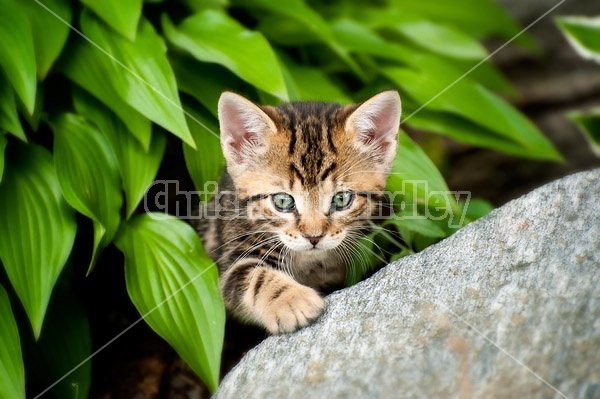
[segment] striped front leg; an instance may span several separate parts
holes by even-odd
[[[324,306],[323,300],[314,289],[300,284],[288,275],[280,271],[267,266],[258,266],[260,259],[247,258],[237,262],[226,271],[221,277],[221,287],[226,307],[240,318],[253,322],[265,327],[272,334],[291,332],[309,324],[322,314]]]

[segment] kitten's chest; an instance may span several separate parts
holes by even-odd
[[[334,254],[315,257],[317,256],[304,256],[300,255],[296,257],[295,262],[289,266],[285,264],[281,265],[287,272],[291,272],[294,279],[300,283],[317,289],[341,286],[344,284],[346,277],[346,264],[340,257]]]

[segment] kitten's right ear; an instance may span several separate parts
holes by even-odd
[[[224,92],[220,97],[218,105],[218,112],[220,127],[222,149],[227,161],[242,164],[253,160],[255,156],[259,155],[266,149],[267,141],[266,134],[269,132],[275,132],[276,128],[274,122],[266,113],[253,103],[240,95],[230,92]]]

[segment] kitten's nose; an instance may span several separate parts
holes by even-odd
[[[314,236],[310,236],[306,235],[308,236],[303,236],[314,246],[316,246],[320,240],[325,236],[323,235]]]

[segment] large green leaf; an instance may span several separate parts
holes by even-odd
[[[153,132],[149,150],[145,151],[138,141],[130,134],[121,120],[111,111],[88,94],[80,90],[74,90],[74,104],[77,111],[95,124],[110,144],[113,152],[116,156],[123,189],[126,196],[126,217],[130,217],[136,209],[146,190],[158,171],[166,145],[166,136],[159,131]]]
[[[144,149],[148,150],[151,139],[151,121],[145,117],[125,102],[110,83],[110,71],[106,66],[106,56],[101,52],[87,43],[79,40],[70,47],[71,52],[61,59],[60,68],[67,77],[92,94],[115,113],[124,122],[128,129],[142,145]]]
[[[521,27],[509,16],[505,10],[492,0],[455,0],[451,2],[444,0],[430,0],[426,2],[419,0],[394,0],[392,9],[385,10],[392,20],[394,13],[413,15],[433,22],[453,25],[471,36],[479,37],[497,35],[509,38],[519,33]],[[523,44],[530,44],[531,38],[522,35],[516,40]]]
[[[188,8],[195,11],[199,11],[203,10],[207,8],[216,8],[221,9],[227,7],[229,4],[229,0],[181,0],[186,4]],[[162,0],[150,0],[153,1],[164,1]]]
[[[210,190],[216,187],[212,182],[217,182],[222,172],[224,164],[224,158],[222,154],[219,136],[215,132],[219,131],[218,123],[214,118],[206,112],[193,111],[189,108],[191,117],[195,120],[189,119],[188,123],[195,141],[202,144],[202,149],[195,150],[183,142],[183,149],[186,165],[196,189],[200,194],[200,199],[206,202],[213,196]]]
[[[582,58],[590,59],[600,63],[600,16],[594,17],[561,17],[556,19],[558,25],[573,47]]]
[[[404,68],[382,68],[382,72],[392,81],[397,84],[416,101],[424,105],[430,110],[446,112],[463,117],[503,137],[520,145],[529,152],[528,158],[562,161],[562,157],[553,146],[532,123],[514,108],[482,86],[464,79],[460,80],[448,81],[444,72],[449,68],[439,65],[430,65],[428,75],[415,70]],[[404,120],[410,124],[411,113]],[[437,74],[432,73],[437,70]]]
[[[385,221],[383,226],[392,225],[399,229],[405,229],[428,237],[437,238],[442,238],[446,236],[446,233],[431,220],[421,215],[415,215],[405,211],[399,211]]]
[[[342,90],[341,85],[336,84],[327,74],[318,68],[298,64],[289,57],[285,56],[282,52],[281,57],[283,62],[284,74],[288,75],[289,79],[287,79],[289,90],[297,94],[296,100],[306,100],[329,101],[347,103],[351,103],[352,99]]]
[[[600,156],[600,108],[587,113],[577,112],[572,112],[568,114],[569,118],[576,123],[588,141],[593,152],[598,156]]]
[[[94,229],[94,236],[93,253],[88,273],[91,271],[100,252],[113,238],[120,224],[120,211],[122,203],[121,184],[118,171],[117,161],[112,148],[107,140],[97,129],[81,116],[72,114],[62,114],[52,124],[54,135],[54,154],[56,169],[63,195],[70,205],[93,221]]]
[[[0,284],[0,324],[3,328],[0,328],[0,365],[0,398],[5,399],[25,399],[25,388],[24,367],[19,336],[19,332],[13,315],[8,295],[4,288]]]
[[[479,61],[487,56],[487,50],[476,39],[452,27],[434,23],[424,20],[400,24],[395,27],[397,31],[406,38],[422,47],[445,56],[475,60]]]
[[[179,90],[192,96],[197,100],[216,117],[218,116],[218,100],[222,92],[228,90],[241,91],[241,85],[244,82],[227,69],[220,65],[209,63],[199,62],[190,57],[186,57],[176,54],[170,54],[169,58],[177,79]]]
[[[27,141],[25,134],[21,125],[17,111],[17,106],[15,101],[13,89],[12,88],[2,72],[0,70],[0,130],[9,132],[24,141]]]
[[[488,148],[498,151],[517,156],[526,157],[530,157],[530,150],[522,145],[518,142],[496,132],[468,120],[457,115],[445,112],[431,111],[425,108],[421,110],[410,118],[410,126],[426,131],[441,134],[461,142],[471,145]]]
[[[45,114],[47,115],[47,110],[43,110],[44,98],[44,86],[42,83],[38,82],[36,94],[36,100],[34,112],[33,114],[29,114],[25,109],[21,101],[17,102],[17,107],[19,111],[20,115],[28,124],[31,129],[35,132],[37,132],[39,127],[40,122]]]
[[[336,55],[348,65],[355,74],[361,78],[365,77],[363,72],[359,66],[350,55],[349,49],[339,43],[333,34],[327,21],[325,21],[321,15],[310,7],[302,0],[275,1],[271,0],[233,0],[232,4],[253,9],[265,10],[284,20],[289,20],[289,22],[276,25],[287,30],[292,26],[296,26],[304,27],[305,34],[314,36],[329,47]],[[277,37],[283,32],[271,29],[271,30],[264,32],[270,34],[269,39],[277,42]]]
[[[225,12],[214,10],[204,10],[186,19],[176,28],[165,15],[162,21],[165,34],[169,41],[179,47],[189,52],[200,61],[216,63],[224,66],[246,81],[260,89],[286,100],[288,96],[278,61],[269,43],[260,32],[250,31],[234,19],[228,16]]]
[[[50,390],[56,398],[87,398],[90,386],[92,365],[91,361],[84,361],[90,356],[92,348],[90,330],[87,317],[79,299],[74,294],[73,288],[62,276],[55,289],[48,311],[48,317],[41,336],[37,343],[31,343],[26,350],[28,367],[31,371],[47,389],[35,394],[40,397]]]
[[[144,214],[133,218],[122,228],[115,241],[116,245],[125,254],[125,269],[127,289],[134,304],[150,326],[161,336],[174,347],[179,354],[203,380],[212,392],[218,386],[219,367],[224,329],[225,315],[224,306],[219,292],[217,267],[204,253],[199,238],[191,226],[172,216],[160,214]]]
[[[0,183],[2,180],[3,175],[5,160],[5,149],[7,144],[7,140],[5,135],[3,131],[0,134]]]
[[[136,32],[142,9],[142,0],[80,0],[104,20],[104,22],[131,41],[136,40]]]
[[[167,60],[165,43],[147,20],[141,19],[136,40],[132,42],[116,33],[96,18],[91,13],[83,12],[81,19],[82,31],[102,49],[104,54],[96,59],[108,79],[102,84],[111,84],[113,89],[125,102],[152,121],[163,127],[189,144],[195,146],[188,128],[178,94],[174,74]]]
[[[37,74],[39,79],[43,80],[61,51],[65,44],[70,31],[68,23],[71,23],[72,14],[71,3],[67,0],[44,0],[43,3],[32,0],[20,1],[19,4],[25,12],[29,20],[31,26],[34,44],[35,56],[37,64]]]
[[[312,44],[321,42],[321,38],[317,33],[310,30],[299,20],[290,18],[284,18],[279,14],[270,14],[272,15],[262,16],[259,23],[258,28],[272,42],[285,47],[292,46],[302,46],[308,44]]]
[[[467,71],[471,71],[465,76],[468,76],[469,80],[479,83],[491,90],[505,94],[510,98],[517,97],[517,92],[510,81],[505,77],[497,66],[491,62],[485,62],[481,64],[472,60],[460,60],[456,59],[451,61],[462,77]],[[426,64],[427,60],[422,60],[419,64]],[[479,65],[477,68],[473,69],[474,65]]]
[[[475,65],[475,60],[465,59],[454,59],[442,58],[434,53],[423,51],[417,51],[405,45],[400,44],[397,34],[386,40],[371,28],[359,22],[346,18],[339,18],[331,23],[331,27],[337,39],[352,52],[367,54],[388,60],[392,60],[404,65],[408,65],[424,74],[434,75],[443,70],[443,75],[439,77],[450,83],[457,79],[467,79],[484,83],[488,87],[496,88],[512,94],[511,86],[489,62],[481,65],[466,77],[464,73]],[[397,32],[395,29],[392,33]]]
[[[38,146],[13,143],[0,188],[0,257],[10,281],[21,301],[32,325],[35,337],[39,337],[44,317],[53,287],[70,253],[75,238],[76,228],[74,213],[63,198],[51,155],[48,151]]]
[[[34,110],[36,91],[36,64],[32,34],[28,18],[15,0],[0,0],[0,41],[0,64],[18,96],[24,103],[28,112],[32,114]]]
[[[456,202],[454,196],[450,194],[445,181],[439,171],[419,146],[410,139],[405,133],[401,132],[399,136],[398,151],[387,183],[387,187],[393,197],[391,201],[402,210],[410,211],[412,215],[416,215],[416,206],[425,205],[432,208],[445,209],[449,211],[456,208]]]

